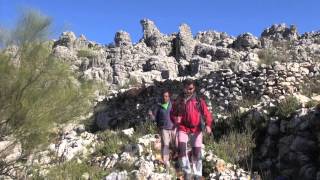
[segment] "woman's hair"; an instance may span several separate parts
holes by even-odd
[[[162,96],[166,93],[168,93],[170,97],[171,93],[169,89],[163,89],[161,92],[161,96]]]

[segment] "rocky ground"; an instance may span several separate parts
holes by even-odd
[[[145,19],[140,21],[144,34],[138,43],[133,43],[128,32],[120,31],[115,34],[114,43],[103,45],[87,40],[83,35],[77,38],[73,32],[64,32],[58,40],[52,41],[52,54],[59,59],[68,62],[81,79],[98,81],[104,84],[107,90],[97,90],[96,106],[90,121],[95,123],[91,126],[80,124],[61,125],[56,127],[58,137],[44,150],[33,154],[22,161],[16,162],[23,154],[21,147],[14,139],[8,137],[0,141],[0,154],[4,162],[11,165],[4,169],[5,174],[0,177],[9,180],[9,176],[25,179],[51,175],[53,168],[68,161],[99,168],[104,172],[103,179],[176,179],[177,173],[164,173],[160,162],[159,151],[159,139],[155,132],[142,134],[143,125],[148,122],[147,112],[157,101],[162,89],[167,88],[171,90],[174,98],[180,91],[182,87],[181,81],[187,77],[195,79],[198,85],[197,92],[205,96],[216,121],[214,128],[218,139],[221,135],[217,132],[223,132],[232,125],[225,123],[234,118],[234,112],[238,112],[237,123],[249,122],[255,130],[253,136],[255,147],[251,154],[252,160],[251,171],[221,160],[213,150],[204,145],[203,156],[207,173],[205,179],[274,179],[278,177],[293,179],[320,179],[319,158],[319,125],[320,98],[319,94],[320,86],[320,32],[299,34],[295,26],[274,25],[264,30],[259,38],[247,33],[234,37],[222,32],[210,31],[198,32],[194,37],[189,26],[183,23],[179,28],[179,32],[168,35],[162,33],[151,20]],[[89,170],[80,173],[82,179],[94,179]],[[113,144],[112,138],[120,141]]]
[[[136,143],[124,144],[123,148],[119,152],[108,155],[99,155],[95,154],[95,147],[102,143],[96,134],[90,133],[85,130],[83,125],[70,124],[61,130],[61,135],[58,141],[49,145],[47,149],[32,155],[28,159],[25,165],[16,166],[16,164],[9,168],[8,175],[18,178],[25,178],[29,179],[42,177],[46,177],[52,167],[60,163],[76,159],[77,163],[89,163],[91,166],[100,168],[111,173],[103,178],[104,179],[150,179],[158,180],[173,179],[180,175],[175,172],[174,163],[170,172],[166,172],[161,161],[160,149],[161,145],[159,134],[147,134],[137,139]],[[237,179],[249,179],[249,173],[240,168],[235,165],[228,163],[214,155],[212,151],[205,151],[203,148],[203,157],[205,161],[211,164],[212,172],[209,179],[224,179],[228,178]],[[16,146],[6,158],[5,161],[9,162],[21,156],[21,147]],[[118,136],[123,135],[130,137],[136,132],[131,128],[117,132],[111,132]],[[37,169],[39,176],[34,177],[34,174],[24,174],[21,172],[28,170],[30,166],[41,168]],[[88,171],[82,174],[82,179],[92,179]],[[8,176],[1,176],[2,179],[12,179]],[[1,147],[6,147],[5,141],[2,141]],[[88,162],[82,162],[87,159]],[[90,157],[89,159],[85,157]]]

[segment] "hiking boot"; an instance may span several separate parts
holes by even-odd
[[[179,161],[175,161],[174,164],[175,169],[180,169],[180,166]]]
[[[171,158],[173,161],[178,161],[179,155],[177,152],[173,154]]]
[[[184,173],[184,180],[191,180],[192,175],[187,173]]]
[[[165,173],[170,174],[170,163],[168,162],[166,163],[164,163]]]

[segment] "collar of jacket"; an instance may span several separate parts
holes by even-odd
[[[196,98],[197,94],[195,93],[193,93],[190,97],[186,97],[185,93],[183,97],[183,98],[185,102],[189,101],[191,99]]]
[[[169,107],[171,106],[171,100],[169,100],[168,108]],[[162,108],[162,102],[161,104],[159,101],[158,106]]]

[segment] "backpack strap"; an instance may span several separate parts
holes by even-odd
[[[196,97],[197,105],[196,103],[197,108],[203,117],[204,114],[203,109],[201,103],[201,99],[197,94]]]
[[[199,124],[201,131],[204,131],[206,124],[204,119],[205,117],[203,110],[203,108],[201,104],[201,99],[197,94],[196,98],[197,104],[196,102],[197,106],[196,104],[198,111],[199,109],[200,115],[200,126]]]

